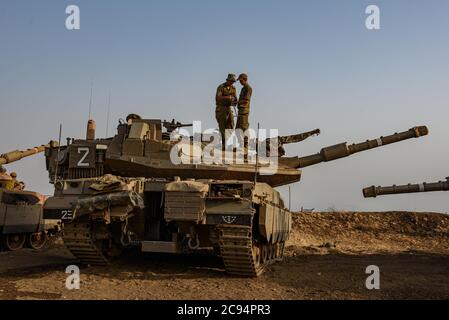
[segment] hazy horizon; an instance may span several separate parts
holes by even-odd
[[[448,194],[444,192],[389,196],[364,200],[361,189],[367,186],[443,181],[449,174],[447,167],[449,130],[449,45],[447,38],[449,27],[449,2],[443,0],[423,1],[244,1],[228,0],[229,12],[223,12],[221,3],[203,0],[191,1],[41,1],[37,2],[0,0],[0,153],[47,143],[58,138],[59,123],[63,124],[63,144],[66,137],[84,137],[89,110],[90,87],[94,86],[92,116],[97,122],[97,136],[106,136],[106,119],[109,91],[112,97],[108,135],[113,135],[118,119],[135,112],[145,118],[175,119],[182,122],[201,120],[205,127],[216,127],[214,98],[216,87],[231,73],[247,73],[253,89],[250,119],[251,127],[276,128],[282,136],[321,128],[321,135],[287,147],[287,155],[306,155],[317,152],[323,147],[342,142],[355,143],[405,130],[418,125],[428,125],[429,136],[383,147],[331,162],[303,169],[302,181],[291,185],[292,209],[306,208],[369,211],[398,210],[447,212],[449,205]],[[4,166],[10,171],[16,171],[30,190],[52,194],[43,154]],[[65,27],[65,8],[71,4],[79,5],[81,13],[81,29],[69,31]],[[381,29],[374,31],[365,28],[365,8],[372,3],[378,5],[381,13]],[[288,204],[288,187],[281,187],[283,198]]]

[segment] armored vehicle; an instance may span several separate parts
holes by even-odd
[[[45,247],[50,235],[56,234],[60,228],[60,220],[43,220],[43,205],[47,197],[36,192],[20,190],[10,190],[0,187],[0,250],[17,250],[26,246],[35,250],[39,250]],[[41,146],[23,151],[18,150],[7,153],[0,156],[0,165],[7,164],[44,151],[46,146]],[[3,181],[7,181],[11,178],[5,172],[0,178]]]
[[[409,193],[427,192],[442,191],[449,191],[449,177],[447,177],[446,181],[442,181],[427,183],[426,182],[419,184],[395,185],[385,187],[379,186],[378,187],[374,186],[367,187],[363,189],[363,194],[365,198],[381,196],[382,195],[400,194]]]
[[[278,144],[266,151],[278,150],[276,170],[270,174],[262,173],[271,164],[256,156],[256,162],[227,163],[199,161],[175,162],[177,154],[194,161],[194,153],[185,155],[182,149],[176,149],[182,139],[175,138],[169,133],[182,124],[140,118],[134,114],[118,124],[117,133],[113,138],[95,139],[92,123],[88,127],[86,139],[69,139],[66,146],[55,147],[49,146],[45,151],[50,180],[56,185],[54,195],[45,202],[44,218],[63,219],[63,240],[68,249],[83,263],[93,265],[105,265],[126,247],[137,247],[144,252],[191,253],[207,250],[221,256],[228,273],[243,276],[256,276],[263,272],[267,265],[282,259],[285,243],[291,231],[291,213],[286,207],[279,193],[274,187],[300,181],[302,167],[333,160],[376,147],[427,134],[427,127],[416,127],[407,131],[352,145],[344,143],[324,148],[318,154],[302,157],[286,157],[281,144],[300,141],[320,132],[316,130],[307,133],[274,139]],[[218,152],[226,159],[237,157],[237,151],[223,151],[219,147]]]

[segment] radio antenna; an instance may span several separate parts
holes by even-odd
[[[60,157],[61,142],[62,130],[62,124],[61,122],[59,129],[59,133],[58,148],[57,159],[55,159],[55,169],[54,184],[55,184],[57,180],[58,170],[58,164]]]
[[[93,95],[93,83],[91,83],[90,97],[89,104],[89,119],[87,120],[91,120],[92,105]]]
[[[257,181],[258,167],[259,158],[258,154],[259,142],[259,132],[260,124],[258,123],[257,127],[257,131],[256,148],[256,156],[255,171],[254,182],[256,185]]]
[[[109,90],[108,101],[107,115],[106,132],[106,139],[108,136],[109,121],[110,115],[110,108],[111,94]]]
[[[291,211],[291,189],[290,185],[288,189],[289,201],[289,211]]]

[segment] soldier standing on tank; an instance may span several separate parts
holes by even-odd
[[[250,104],[252,93],[252,88],[248,82],[248,78],[247,74],[241,73],[237,79],[243,87],[242,88],[240,93],[238,102],[237,106],[238,112],[237,120],[236,129],[240,129],[243,133],[243,140],[241,134],[239,134],[239,142],[242,146],[242,139],[245,152],[245,156],[247,156],[248,142],[248,136],[244,135],[245,131],[249,128],[249,120]]]
[[[226,129],[234,129],[234,116],[232,110],[232,106],[235,106],[237,103],[237,96],[236,89],[233,84],[236,82],[236,76],[233,74],[229,74],[226,80],[226,82],[218,86],[216,93],[216,108],[215,113],[219,128],[222,140],[222,148],[224,151],[226,144],[226,137],[225,135]]]

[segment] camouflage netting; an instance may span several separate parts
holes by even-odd
[[[77,217],[88,214],[98,211],[102,211],[111,207],[118,206],[124,207],[129,206],[134,208],[138,208],[143,209],[144,205],[143,199],[140,195],[135,192],[116,192],[103,195],[99,195],[88,198],[78,200],[75,207],[74,214]]]
[[[177,181],[169,183],[168,183],[165,188],[166,191],[183,192],[196,192],[207,193],[209,190],[209,185],[196,181]]]
[[[100,180],[88,187],[91,189],[99,193],[115,191],[120,190],[124,190],[125,188],[125,182],[118,177],[108,174],[104,176],[100,179]]]

